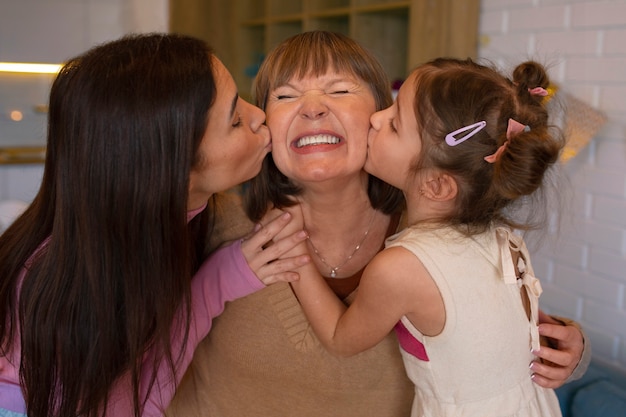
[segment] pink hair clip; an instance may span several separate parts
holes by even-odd
[[[486,121],[482,121],[466,126],[465,126],[447,134],[445,137],[445,142],[450,146],[455,146],[461,143],[470,138],[482,130],[486,125]],[[468,131],[470,132],[458,138],[454,136]]]
[[[518,122],[513,119],[509,119],[506,134],[506,141],[492,154],[484,157],[484,160],[489,163],[493,163],[497,161],[506,148],[508,143],[512,140],[513,136],[514,137],[521,132],[525,132],[530,131],[530,127],[522,124]]]
[[[531,89],[529,88],[528,90],[531,95],[535,96],[539,96],[544,97],[549,95],[547,94],[549,94],[547,90],[541,87],[536,87]]]

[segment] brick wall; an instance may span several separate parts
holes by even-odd
[[[532,58],[548,65],[551,78],[564,91],[608,115],[608,122],[579,154],[564,165],[568,188],[560,190],[567,198],[559,214],[561,228],[549,231],[542,244],[533,250],[533,262],[537,275],[542,279],[544,290],[541,307],[550,312],[574,318],[582,324],[591,342],[594,357],[626,370],[626,79],[626,0],[482,0],[479,56],[494,62],[506,71],[522,60]]]

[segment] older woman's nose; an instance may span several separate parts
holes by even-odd
[[[313,120],[323,117],[328,114],[328,108],[324,102],[325,98],[324,92],[313,91],[309,91],[303,97],[303,101],[300,113],[301,113],[302,117],[307,118]]]

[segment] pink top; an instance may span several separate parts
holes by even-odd
[[[213,318],[222,313],[225,303],[245,296],[265,287],[249,267],[241,251],[240,240],[213,253],[201,266],[193,278],[191,284],[191,323],[187,343],[173,381],[167,363],[160,367],[157,379],[145,406],[142,416],[161,416],[173,397],[177,385],[192,359],[194,351],[199,342],[209,333]],[[0,357],[0,408],[25,414],[25,404],[19,383],[20,350],[19,341],[14,346],[10,357]],[[132,405],[130,378],[124,377],[113,389],[110,399],[107,416],[131,415]],[[181,326],[174,326],[175,330],[172,335],[172,351],[175,358],[180,351],[183,337]],[[151,372],[144,372],[142,376],[142,398],[145,395]],[[188,221],[205,208],[201,208],[188,212]],[[24,277],[26,270],[21,273],[20,280]],[[150,361],[150,352],[145,360]]]

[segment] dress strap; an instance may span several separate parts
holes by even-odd
[[[509,229],[501,227],[497,227],[496,232],[498,244],[500,250],[503,274],[503,278],[506,284],[514,285],[525,290],[530,304],[529,313],[529,320],[531,328],[531,346],[533,350],[538,350],[540,346],[540,339],[538,329],[538,301],[539,297],[542,292],[542,288],[539,280],[528,270],[525,257],[525,245],[522,238],[512,233]],[[513,252],[520,254],[517,261],[517,272],[513,259]]]

